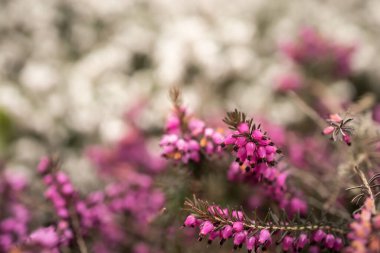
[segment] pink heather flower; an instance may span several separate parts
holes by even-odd
[[[325,245],[328,249],[332,249],[333,248],[335,243],[335,239],[334,235],[330,234],[327,234],[325,240]]]
[[[243,212],[234,210],[233,212],[232,210],[232,217],[238,220],[243,220],[244,217]]]
[[[67,196],[72,196],[70,195],[74,194],[74,190],[75,192],[74,188],[71,183],[65,183],[62,187],[62,193]]]
[[[47,248],[53,248],[57,246],[59,242],[59,238],[56,232],[52,226],[44,228],[42,228],[38,229],[32,233],[29,237],[29,243]]]
[[[309,243],[309,241],[307,235],[305,233],[301,233],[297,239],[296,244],[296,248],[298,249],[302,249],[306,246],[305,245]]]
[[[339,138],[343,141],[348,145],[351,145],[351,136],[354,130],[350,123],[353,119],[351,118],[346,119],[342,119],[338,114],[331,114],[327,120],[327,121],[330,125],[323,129],[322,133],[325,135],[331,135],[331,140],[335,141]]]
[[[171,159],[177,162],[182,162],[186,164],[191,160],[195,162],[198,162],[200,158],[200,144],[196,141],[191,139],[187,140],[172,135],[168,136],[169,135],[164,135],[162,140],[160,144],[163,149],[162,155],[166,158]]]
[[[242,174],[246,173],[254,175],[258,178],[261,178],[264,172],[270,167],[276,164],[275,154],[280,152],[270,139],[261,131],[260,127],[253,126],[251,129],[247,122],[243,122],[237,126],[237,130],[231,133],[226,137],[222,146],[231,148],[236,157],[236,161],[239,165]],[[232,178],[232,173],[230,177]]]
[[[286,180],[288,176],[288,174],[289,173],[283,172],[281,173],[277,176],[276,185],[282,189],[284,189],[286,186]]]
[[[227,239],[231,237],[233,233],[233,228],[231,226],[227,225],[223,228],[222,232],[221,237],[222,235],[222,239]]]
[[[303,200],[299,198],[295,197],[291,199],[290,204],[290,210],[291,214],[295,214],[300,213],[298,214],[305,215],[307,212],[307,203]]]
[[[239,232],[243,231],[244,227],[243,223],[241,222],[234,222],[233,224],[233,228],[234,232]]]
[[[43,173],[45,173],[48,169],[48,168],[50,165],[50,159],[47,157],[42,157],[40,160],[40,161],[37,167],[38,172],[42,174]]]
[[[166,123],[165,131],[169,133],[173,133],[177,134],[179,132],[180,126],[180,119],[175,115],[171,115],[168,119]]]
[[[188,126],[190,131],[193,136],[198,136],[204,132],[205,128],[205,123],[202,121],[198,119],[193,119],[195,118],[191,119]]]
[[[347,145],[351,145],[351,136],[347,134],[345,135],[343,135],[343,140]]]
[[[259,236],[258,241],[260,244],[264,244],[271,239],[271,235],[269,231],[270,230],[264,229],[263,228],[260,232]]]
[[[290,236],[285,236],[282,242],[282,250],[285,251],[291,251],[289,250],[293,249],[293,246],[294,238]]]
[[[194,217],[196,216],[190,215],[188,216],[187,217],[184,223],[185,228],[186,227],[194,227],[196,223],[197,219]]]
[[[208,243],[211,244],[213,240],[214,240],[219,237],[220,237],[220,231],[211,231],[208,238]]]
[[[243,243],[243,241],[244,243],[246,238],[246,234],[243,230],[242,232],[239,232],[234,235],[234,241],[233,239],[234,246],[236,249],[239,245],[239,248]]]
[[[64,184],[70,181],[69,180],[69,179],[67,175],[62,171],[58,171],[56,175],[56,179],[59,184]]]
[[[160,145],[163,150],[162,156],[178,163],[186,164],[190,162],[199,162],[202,154],[212,155],[221,153],[222,149],[220,145],[224,139],[221,131],[206,127],[206,125],[203,121],[196,118],[191,115],[184,109],[180,112],[176,111],[169,119],[168,127],[166,128],[166,132],[160,141]],[[177,118],[175,121],[172,117]],[[183,115],[179,115],[179,113],[183,113]]]
[[[215,215],[215,214],[219,214],[220,215],[225,216],[225,214],[224,212],[219,206],[215,205],[211,205],[208,209],[209,212]]]
[[[336,238],[335,241],[333,248],[336,252],[337,252],[341,251],[344,246],[343,240],[340,238]]]
[[[247,237],[246,240],[246,246],[248,253],[251,253],[253,249],[254,250],[256,246],[256,237],[254,236],[249,236],[251,237]]]
[[[242,123],[240,123],[237,128],[237,130],[241,133],[249,133],[249,129],[250,131],[248,123],[244,122]]]
[[[329,126],[325,128],[324,127],[323,133],[324,135],[328,135],[332,134],[335,129],[333,126]]]
[[[207,221],[206,221],[202,223],[200,227],[201,227],[200,234],[200,235],[204,236],[209,234],[214,228],[214,226],[211,222]]]
[[[325,238],[326,234],[323,230],[320,229],[316,231],[313,235],[313,240],[318,243],[322,241]]]

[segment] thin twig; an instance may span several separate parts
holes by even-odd
[[[74,211],[72,206],[70,209],[70,213],[71,221],[74,232],[74,233],[79,250],[80,253],[88,253],[88,250],[84,239],[81,233],[80,229],[79,218],[75,210]]]
[[[326,126],[326,122],[319,116],[317,112],[306,103],[298,94],[293,91],[289,91],[288,93],[293,100],[303,112],[318,124],[318,126],[322,129]]]

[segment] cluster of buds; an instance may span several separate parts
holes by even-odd
[[[69,244],[74,237],[74,232],[70,225],[70,221],[71,217],[76,205],[77,201],[77,193],[74,188],[68,176],[62,171],[57,169],[55,162],[47,157],[43,157],[38,165],[37,169],[43,179],[43,181],[47,188],[44,193],[45,198],[52,202],[56,213],[59,218],[59,222],[57,227],[57,231],[60,235],[60,244],[65,245]]]
[[[268,172],[268,168],[276,165],[276,154],[281,152],[280,151],[266,134],[260,128],[260,124],[257,128],[255,124],[252,125],[251,122],[242,122],[238,123],[235,130],[227,136],[222,144],[223,147],[232,148],[233,151],[236,157],[236,161],[239,165],[242,172],[245,173],[250,173],[256,175],[259,179]]]
[[[106,148],[102,147],[94,147],[90,149],[88,153],[89,157],[101,174],[105,176],[101,179],[107,179],[105,189],[96,191],[88,195],[84,202],[83,209],[87,209],[86,223],[88,227],[92,227],[92,231],[96,231],[98,236],[94,243],[92,250],[96,253],[117,252],[125,250],[126,240],[126,229],[120,222],[123,218],[129,225],[127,230],[133,230],[139,240],[128,241],[128,247],[131,247],[132,252],[139,253],[154,252],[151,245],[147,246],[143,243],[149,231],[151,222],[159,215],[164,205],[165,199],[164,193],[154,184],[154,179],[157,174],[162,172],[166,167],[166,160],[159,155],[149,149],[148,140],[145,133],[138,129],[132,124],[128,133],[114,145]],[[109,245],[113,245],[111,251]]]
[[[169,117],[166,126],[165,134],[160,141],[160,145],[163,150],[162,154],[165,158],[186,164],[191,161],[196,162],[200,161],[202,154],[207,155],[219,154],[223,151],[220,146],[223,140],[222,131],[207,127],[206,126],[205,122],[196,118],[187,112],[185,108],[179,107],[181,108],[176,108],[174,114]]]
[[[310,27],[304,27],[299,33],[298,40],[294,42],[282,43],[281,49],[287,57],[308,72],[317,76],[326,76],[332,78],[342,78],[351,74],[351,62],[352,56],[355,50],[355,46],[349,45],[339,44],[324,37],[314,29]]]
[[[339,139],[343,141],[348,145],[351,145],[351,141],[354,128],[349,123],[354,119],[350,118],[344,119],[340,116],[337,114],[331,114],[327,120],[327,121],[330,125],[325,128],[324,127],[323,134],[326,135],[331,135],[331,140],[335,141]]]
[[[374,203],[372,199],[368,198],[359,212],[354,215],[354,221],[350,225],[351,230],[348,235],[348,237],[351,241],[349,246],[347,249],[347,253],[371,253],[380,252],[380,214],[373,213]]]
[[[0,178],[1,211],[0,214],[0,252],[10,252],[13,245],[15,245],[21,241],[27,234],[27,228],[30,218],[30,214],[28,210],[25,205],[21,201],[20,197],[24,191],[26,186],[26,182],[24,178],[13,175],[6,173],[1,173]]]
[[[42,176],[44,183],[48,186],[44,196],[53,203],[56,213],[59,218],[56,226],[55,231],[59,239],[57,245],[53,246],[60,249],[63,246],[72,246],[75,238],[83,238],[91,234],[100,234],[99,243],[106,243],[114,245],[123,240],[123,235],[122,230],[119,226],[114,212],[106,201],[104,192],[94,192],[89,194],[87,198],[82,199],[75,190],[68,176],[62,171],[57,169],[56,161],[46,157],[41,159],[37,169]],[[42,233],[51,232],[50,229],[37,230],[38,238],[26,243],[27,247],[43,246],[38,239]],[[94,253],[99,251],[94,248]],[[79,244],[73,247],[80,247]]]
[[[227,209],[223,209],[214,205],[209,206],[207,202],[196,200],[193,202],[189,201],[185,202],[186,209],[193,212],[186,219],[184,223],[184,227],[195,227],[199,228],[199,239],[207,238],[209,243],[217,239],[223,244],[226,240],[231,239],[235,249],[245,246],[248,252],[257,252],[258,249],[265,250],[270,247],[279,244],[284,252],[298,252],[304,249],[308,248],[310,252],[318,252],[322,248],[326,248],[330,250],[339,251],[343,249],[344,243],[341,237],[336,234],[344,232],[330,226],[304,224],[280,223],[275,221],[267,222],[255,221],[250,219],[240,211],[235,210],[231,212]]]

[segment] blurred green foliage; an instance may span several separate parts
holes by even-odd
[[[3,154],[7,146],[11,141],[14,135],[14,125],[11,118],[10,117],[1,107],[0,110],[0,152]]]

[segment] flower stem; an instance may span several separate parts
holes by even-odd
[[[320,128],[323,129],[326,125],[325,121],[319,116],[317,112],[306,103],[298,94],[293,91],[289,91],[288,93],[293,100],[304,113],[305,114],[317,123]]]

